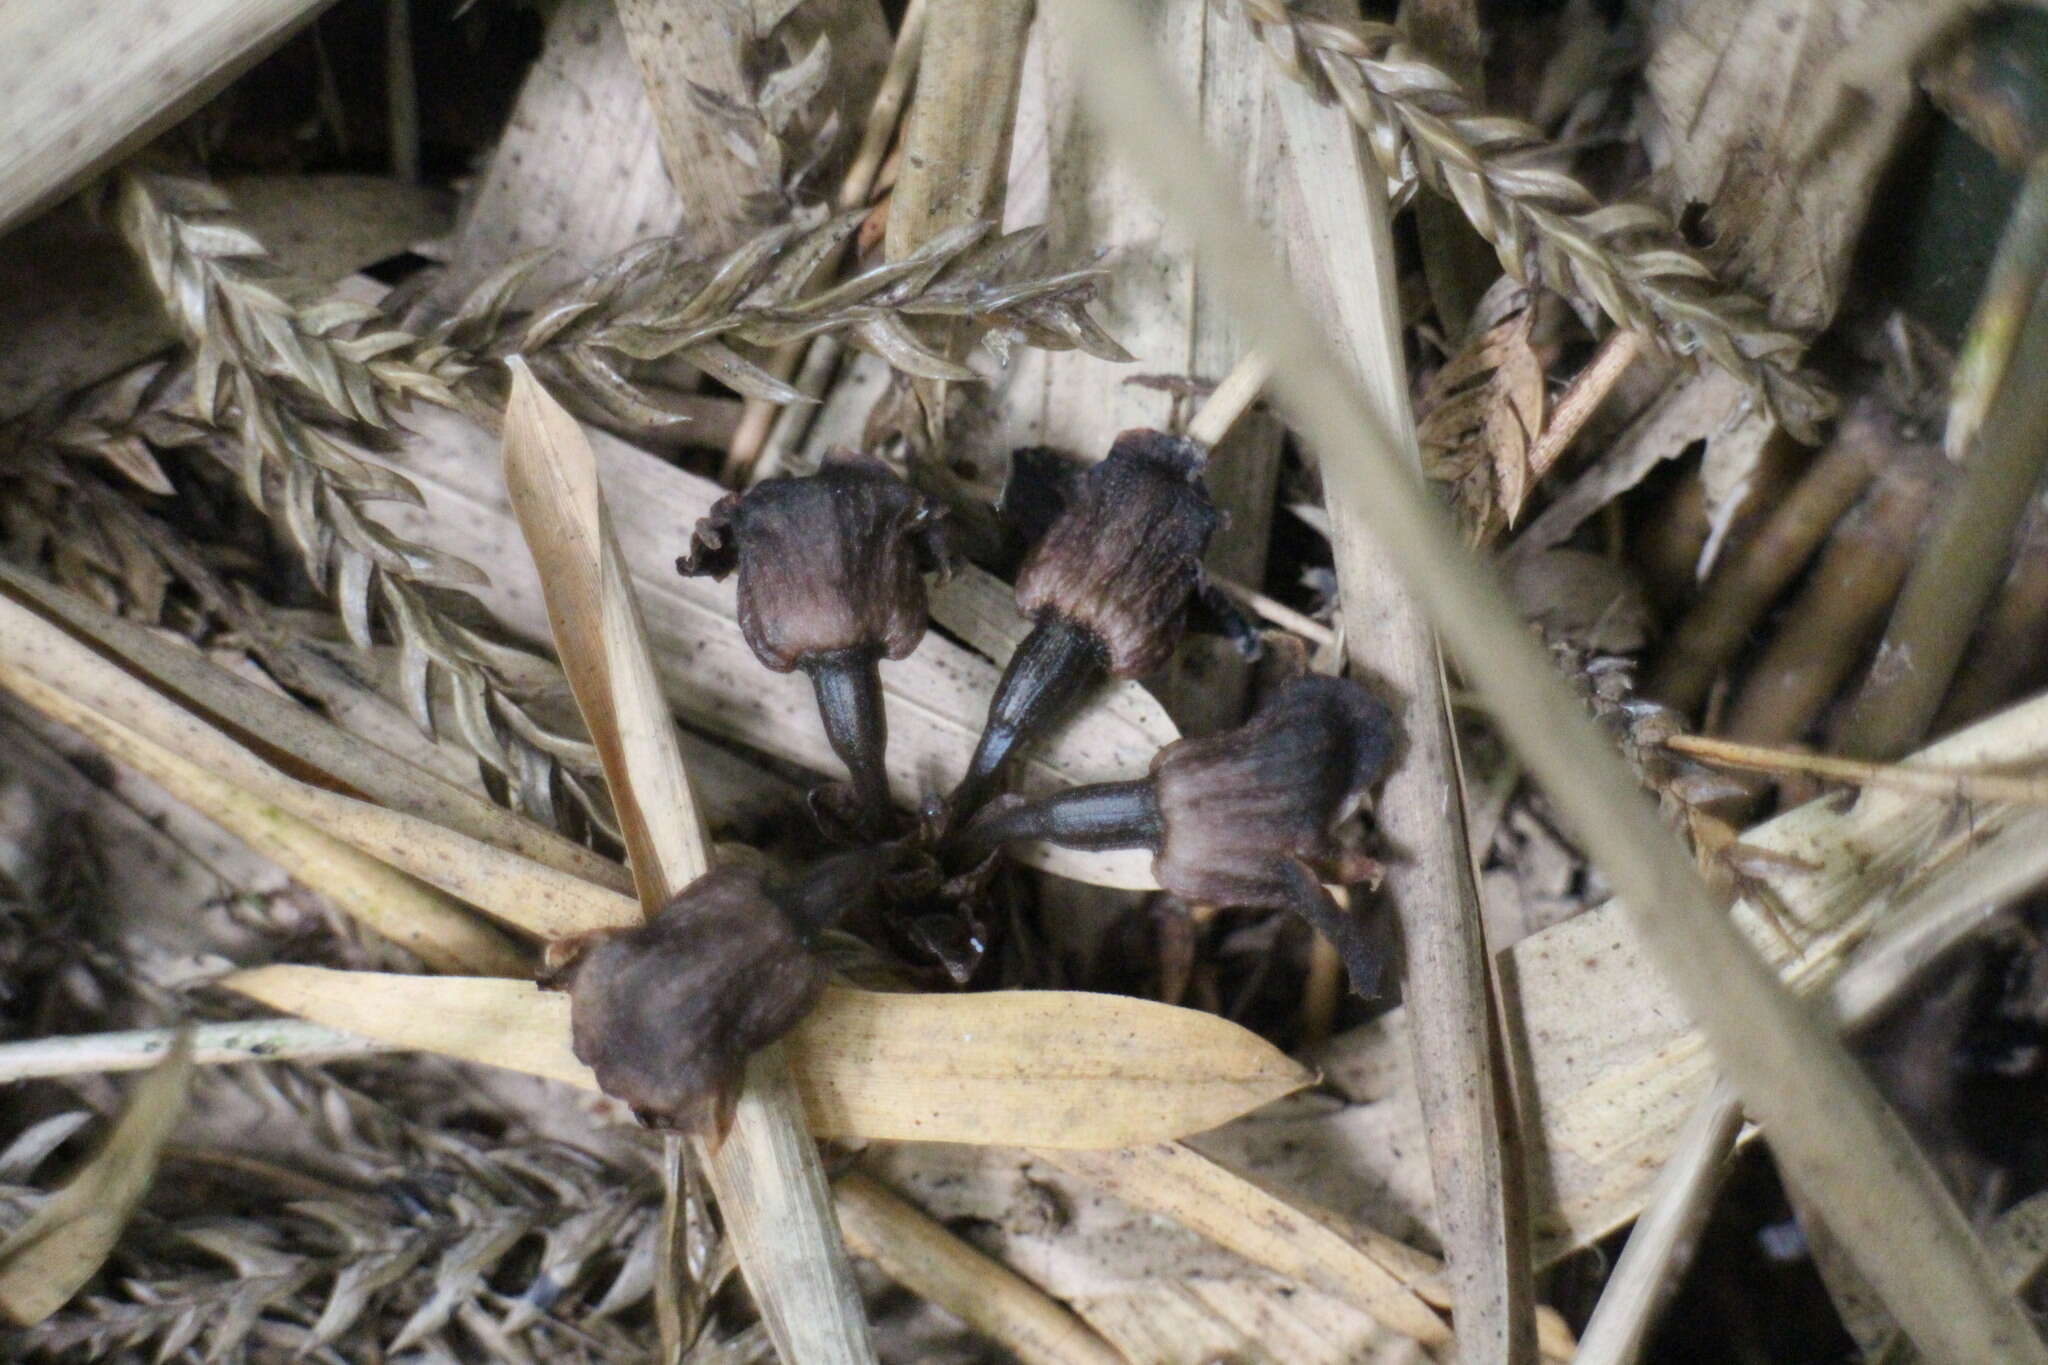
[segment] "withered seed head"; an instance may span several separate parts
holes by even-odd
[[[826,980],[826,968],[809,946],[810,936],[872,880],[858,854],[825,861],[792,888],[771,891],[757,870],[733,866],[717,867],[686,888],[643,925],[597,938],[568,969],[574,1054],[594,1070],[601,1088],[657,1127],[720,1140],[728,1126],[750,1054],[783,1036],[811,1009]]]
[[[815,475],[769,479],[745,492],[724,496],[696,526],[691,552],[676,562],[685,576],[739,574],[738,617],[746,640],[758,659],[777,672],[791,672],[811,656],[859,650],[898,660],[913,652],[929,622],[923,572],[949,570],[951,561],[936,508],[872,456],[834,450]]]
[[[1199,475],[1205,458],[1198,443],[1149,429],[1132,429],[1118,436],[1108,456],[1074,480],[1067,504],[1024,561],[1017,580],[1017,602],[1026,615],[1040,621],[1050,614],[1084,627],[1103,645],[1110,675],[1121,678],[1141,676],[1163,666],[1180,639],[1189,601],[1200,581],[1200,560],[1220,518]]]

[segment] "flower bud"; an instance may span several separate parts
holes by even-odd
[[[924,572],[950,570],[950,557],[937,508],[871,456],[834,450],[814,476],[775,478],[720,500],[695,528],[691,552],[676,562],[684,576],[738,574],[738,620],[745,638],[760,662],[778,673],[801,668],[812,678],[829,740],[849,770],[860,806],[873,834],[885,829],[890,804],[883,760],[887,734],[876,662],[906,657],[916,648],[929,622]]]
[[[873,888],[875,861],[869,854],[851,854],[823,861],[789,887],[770,888],[756,869],[722,865],[693,882],[643,925],[596,936],[567,969],[574,1054],[594,1071],[602,1089],[654,1126],[720,1141],[729,1126],[749,1056],[788,1033],[814,1005],[826,979],[826,967],[810,946],[813,935]]]

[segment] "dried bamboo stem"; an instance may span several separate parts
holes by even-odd
[[[1935,734],[1946,734],[1976,720],[2008,701],[2038,677],[2048,654],[2048,544],[2031,537],[2023,538],[2015,563],[1957,673],[1956,680],[1932,729]]]
[[[0,144],[0,232],[39,211],[194,108],[325,7],[330,0],[133,0],[110,5],[12,4],[0,9],[0,107],[7,111],[9,134]]]
[[[1679,735],[1665,741],[1665,747],[1714,765],[1759,772],[1805,774],[1827,781],[1913,792],[1948,800],[2048,805],[2048,781],[1983,772],[1944,771],[1910,764],[1881,764],[1703,736]]]
[[[1325,474],[1346,640],[1352,672],[1386,681],[1405,701],[1406,760],[1385,784],[1375,810],[1379,825],[1403,855],[1390,866],[1386,887],[1400,918],[1418,1088],[1428,1133],[1438,1215],[1461,1337],[1471,1358],[1516,1362],[1534,1359],[1529,1245],[1504,1056],[1498,1040],[1488,954],[1458,788],[1462,780],[1438,647],[1427,618],[1385,545],[1370,531],[1355,488]],[[1363,380],[1386,418],[1397,477],[1420,487],[1420,457],[1407,395],[1388,204],[1381,181],[1338,112],[1318,105],[1306,88],[1275,85],[1290,148],[1307,149],[1322,139],[1350,149],[1352,175],[1302,187],[1312,215],[1343,202],[1353,214],[1343,229],[1364,234],[1347,272],[1336,265],[1334,233],[1323,238],[1338,330],[1354,383]]]
[[[1635,1365],[1660,1312],[1692,1255],[1709,1216],[1727,1156],[1732,1151],[1743,1120],[1739,1099],[1725,1081],[1717,1081],[1689,1118],[1672,1155],[1660,1173],[1618,1259],[1580,1341],[1573,1365]]]
[[[1980,614],[2003,575],[2017,527],[2038,490],[2048,453],[2048,392],[2036,383],[2006,384],[1988,414],[1976,450],[1906,580],[1872,666],[1848,712],[1837,748],[1856,757],[1889,759],[1901,756],[1922,736],[1938,710]],[[2013,372],[2025,376],[2048,374],[2048,309],[2037,301],[2018,341]]]
[[[1280,393],[1313,443],[1335,498],[1355,500],[1492,704],[1493,714],[1624,898],[1638,932],[1770,1139],[1789,1177],[1821,1205],[1910,1335],[1932,1356],[2048,1364],[2043,1344],[1923,1156],[1847,1054],[1779,984],[1739,935],[1590,718],[1558,678],[1501,591],[1460,548],[1455,530],[1400,461],[1389,414],[1360,395],[1267,253],[1145,52],[1137,27],[1122,6],[1058,0],[1059,29],[1085,75],[1091,108],[1211,262],[1257,346],[1273,357]]]
[[[180,1032],[190,1035],[194,1064],[206,1065],[293,1060],[315,1062],[382,1054],[395,1050],[392,1046],[289,1016],[193,1026],[38,1038],[0,1045],[0,1084],[28,1079],[141,1070],[155,1065],[165,1057]]]
[[[1246,354],[1208,397],[1188,422],[1185,435],[1209,447],[1217,445],[1243,415],[1261,396],[1271,376],[1271,364],[1254,350]]]
[[[1574,376],[1551,409],[1550,416],[1529,451],[1529,479],[1532,485],[1542,479],[1561,457],[1628,368],[1643,351],[1645,343],[1639,332],[1622,328],[1604,339],[1589,362]]]
[[[1928,480],[1902,473],[1883,480],[1862,510],[1834,531],[1811,575],[1737,693],[1725,729],[1732,738],[1755,743],[1783,743],[1801,738],[1865,655],[1904,579],[1933,493]]]
[[[1211,582],[1219,589],[1264,619],[1304,638],[1321,647],[1334,646],[1338,641],[1338,633],[1320,622],[1242,584],[1224,578],[1211,578]]]
[[[1703,701],[1716,675],[1736,655],[1757,623],[1860,496],[1885,452],[1879,416],[1867,405],[1857,405],[1846,414],[1834,439],[1815,459],[1795,487],[1746,546],[1722,556],[1699,601],[1681,621],[1646,685],[1645,692],[1680,710],[1692,711]]]
[[[1061,1304],[999,1262],[972,1248],[868,1174],[853,1170],[834,1184],[840,1221],[851,1251],[876,1263],[890,1277],[990,1338],[1026,1365],[1125,1365],[1124,1357]]]
[[[1000,220],[1005,196],[1025,44],[1035,6],[1034,0],[938,0],[926,25],[918,90],[905,130],[901,166],[891,199],[883,250],[888,260],[902,260],[946,230],[984,217]],[[935,442],[943,432],[944,380],[915,380],[913,386],[925,408],[926,434]],[[934,485],[928,491],[944,493],[951,477],[938,460],[917,460],[911,465],[914,479]],[[966,338],[963,326],[935,326],[933,339],[945,338],[944,352],[954,356]]]
[[[2022,327],[2048,273],[2048,154],[2035,159],[2016,198],[1954,370],[1944,446],[1952,460],[1964,456],[2009,374]]]

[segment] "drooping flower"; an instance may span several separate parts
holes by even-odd
[[[1341,951],[1356,990],[1367,991],[1377,967],[1358,923],[1330,897],[1323,881],[1349,883],[1372,878],[1378,865],[1336,835],[1358,810],[1393,756],[1394,726],[1388,709],[1356,682],[1307,675],[1281,684],[1244,725],[1216,735],[1178,740],[1156,754],[1147,780],[1084,786],[1036,801],[1008,800],[992,807],[964,833],[965,842],[976,851],[1023,838],[1088,849],[1150,848],[1158,885],[1187,902],[1236,907],[1289,909],[1303,916]]]
[[[570,993],[573,1052],[594,1071],[604,1092],[624,1102],[650,1125],[720,1141],[729,1126],[749,1056],[791,1030],[815,1004],[828,972],[812,945],[817,932],[872,890],[876,861],[873,854],[855,853],[824,860],[791,884],[771,885],[752,867],[720,866],[691,884],[639,927],[593,936],[558,978]]]
[[[882,462],[853,451],[834,451],[815,475],[772,479],[720,500],[695,528],[691,552],[677,561],[679,573],[721,578],[738,570],[738,621],[751,650],[770,670],[803,670],[811,679],[832,748],[848,768],[861,817],[870,834],[886,831],[890,804],[885,767],[886,723],[878,671],[879,659],[903,659],[915,649],[929,624],[925,572],[949,573],[952,560],[937,507],[897,478]]]

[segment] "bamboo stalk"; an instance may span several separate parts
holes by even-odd
[[[918,92],[906,125],[899,173],[891,197],[883,250],[888,260],[902,260],[944,230],[981,218],[1000,218],[1005,196],[1025,44],[1035,8],[1034,0],[935,0],[924,36]],[[944,381],[915,380],[911,385],[925,408],[926,434],[936,442],[943,430]],[[940,460],[913,461],[913,477],[941,495],[952,492],[953,479]],[[950,339],[946,354],[957,356],[966,337],[964,326],[952,323],[938,333]],[[965,523],[962,529],[979,538],[992,532]]]
[[[8,136],[0,142],[0,232],[43,209],[192,110],[327,6],[330,0],[128,0],[120,4],[88,5],[25,3],[0,6],[0,107],[7,111]]]
[[[1386,888],[1400,919],[1417,1083],[1428,1136],[1439,1223],[1464,1348],[1472,1358],[1518,1362],[1534,1359],[1529,1238],[1504,1050],[1499,1045],[1490,969],[1459,788],[1462,780],[1438,646],[1428,620],[1384,542],[1370,530],[1358,487],[1329,478],[1325,476],[1349,662],[1354,674],[1384,680],[1405,702],[1406,760],[1386,782],[1374,808],[1379,825],[1404,856],[1389,867]],[[1420,464],[1403,358],[1396,277],[1384,178],[1364,154],[1354,127],[1300,86],[1276,80],[1269,96],[1279,105],[1298,167],[1319,143],[1349,158],[1350,174],[1301,183],[1311,217],[1321,214],[1324,261],[1351,383],[1365,382],[1385,417],[1394,478],[1421,487]],[[1273,366],[1284,395],[1285,363]]]
[[[1702,703],[1716,675],[1732,660],[1762,616],[1798,574],[1866,487],[1885,450],[1878,414],[1868,405],[1857,405],[1846,414],[1834,438],[1749,543],[1722,557],[1696,605],[1683,617],[1646,684],[1645,692],[1680,710],[1693,711]]]
[[[2015,200],[1954,370],[1944,446],[1951,459],[1962,459],[2009,374],[2022,327],[2048,273],[2048,155],[2036,156]]]
[[[2037,536],[2023,536],[2015,561],[1986,618],[1957,671],[1956,679],[1933,726],[1934,734],[1947,734],[1990,713],[2037,679],[2048,656],[2048,542]]]
[[[1634,1365],[1697,1244],[1712,1209],[1712,1199],[1743,1121],[1739,1100],[1725,1081],[1718,1081],[1689,1118],[1672,1155],[1657,1178],[1580,1340],[1574,1365]]]
[[[1800,739],[1864,657],[1905,577],[1932,494],[1928,481],[1909,474],[1883,479],[1863,509],[1833,532],[1805,586],[1780,622],[1771,642],[1743,680],[1724,728],[1731,738],[1754,743],[1782,743]]]
[[[2048,392],[2038,383],[2007,383],[1991,407],[1962,481],[1938,519],[1902,589],[1872,667],[1849,710],[1836,747],[1854,756],[1877,759],[1899,758],[1923,735],[1937,712],[1980,613],[2001,579],[2019,523],[2036,494],[2048,455]],[[2037,300],[2017,344],[2012,372],[2026,376],[2048,375],[2048,309]]]
[[[193,1063],[203,1065],[282,1061],[320,1062],[393,1052],[392,1046],[289,1016],[192,1026],[38,1038],[0,1045],[0,1084],[29,1079],[142,1070],[155,1065],[166,1057],[180,1032],[191,1036]]]
[[[1823,780],[1915,792],[1943,799],[2038,805],[2048,804],[2048,780],[1979,772],[1945,771],[1908,764],[1881,764],[1701,736],[1680,735],[1665,741],[1666,748],[1715,765],[1760,772],[1806,774]]]
[[[1493,714],[1624,899],[1637,931],[1688,1013],[1704,1027],[1718,1061],[1768,1133],[1788,1177],[1821,1206],[1915,1341],[1936,1358],[2048,1363],[2048,1353],[1931,1168],[1850,1057],[1779,984],[1739,935],[1590,718],[1558,678],[1498,587],[1462,552],[1454,528],[1400,462],[1390,414],[1361,395],[1278,270],[1145,52],[1135,24],[1122,6],[1057,0],[1058,28],[1084,73],[1091,110],[1211,262],[1256,345],[1274,358],[1278,389],[1314,446],[1334,498],[1354,500],[1491,702]]]

